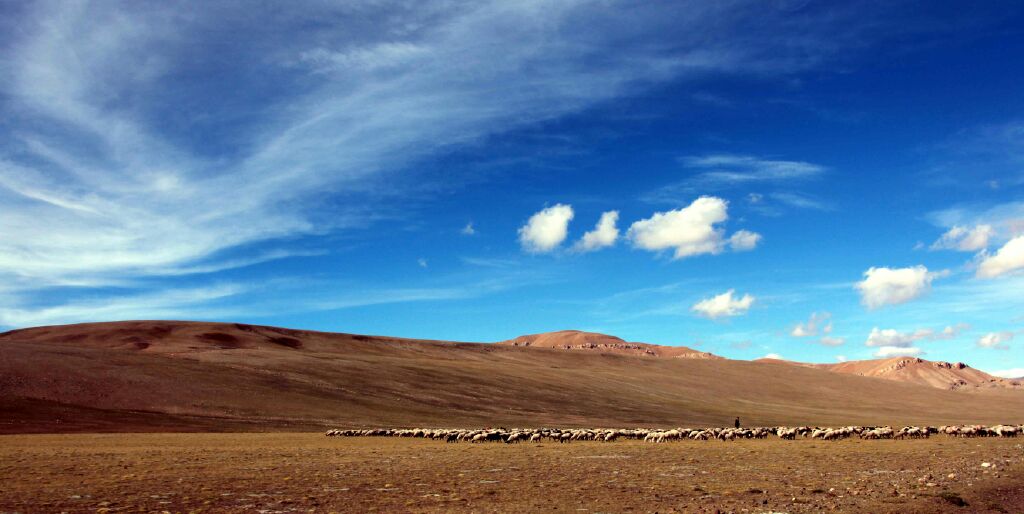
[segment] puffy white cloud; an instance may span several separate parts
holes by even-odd
[[[727,243],[734,251],[743,251],[755,248],[761,238],[760,234],[744,230],[735,233],[726,240],[723,228],[716,226],[728,219],[728,202],[720,198],[709,196],[702,196],[692,202],[689,206],[665,212],[655,213],[652,217],[635,222],[629,228],[626,235],[635,247],[652,251],[674,249],[674,258],[679,259],[695,255],[720,253]]]
[[[1005,331],[1003,332],[991,332],[984,335],[979,338],[976,343],[977,346],[982,348],[999,349],[1008,349],[1006,343],[1014,338],[1014,333]]]
[[[618,238],[619,234],[619,230],[616,225],[619,217],[619,211],[609,211],[603,213],[594,229],[585,233],[581,239],[575,244],[575,249],[582,252],[591,251],[614,245]]]
[[[735,251],[747,251],[755,249],[763,237],[757,233],[745,230],[739,230],[732,235],[729,239],[729,246]]]
[[[870,309],[875,309],[886,305],[901,304],[917,298],[928,291],[933,280],[944,273],[930,273],[924,265],[902,268],[872,267],[864,273],[865,278],[854,286],[860,291],[863,304]]]
[[[995,232],[993,226],[986,224],[980,224],[972,228],[959,225],[954,226],[941,236],[936,242],[931,245],[931,249],[935,250],[940,249],[947,249],[972,252],[981,250],[987,247],[991,238],[994,236]]]
[[[885,358],[897,356],[920,356],[923,352],[920,348],[912,347],[888,346],[882,346],[874,354],[875,357],[881,358]]]
[[[1024,235],[1020,235],[1010,240],[993,255],[984,255],[977,269],[976,276],[982,278],[992,278],[1009,273],[1024,269]]]
[[[658,251],[670,248],[675,248],[674,258],[678,259],[689,256],[709,253],[716,254],[721,252],[723,244],[723,230],[714,226],[728,219],[726,201],[716,197],[701,196],[686,207],[662,213],[656,213],[650,218],[638,221],[632,224],[627,233],[627,237],[632,241],[634,246],[647,250]]]
[[[461,230],[460,233],[468,236],[475,235],[476,231],[473,225],[473,221],[469,221]]]
[[[769,353],[760,358],[765,359],[784,360],[782,356],[780,354],[774,353]]]
[[[524,250],[534,253],[544,253],[552,251],[566,239],[569,222],[573,219],[574,213],[571,205],[557,204],[554,206],[546,208],[532,215],[524,226],[519,229],[519,239]]]
[[[989,372],[991,375],[1004,378],[1019,378],[1024,377],[1024,368],[1010,368],[1012,369],[998,370]]]
[[[745,314],[753,304],[755,298],[749,294],[745,294],[741,297],[734,297],[735,289],[731,289],[726,292],[713,297],[707,298],[699,302],[692,306],[691,310],[704,317],[712,319],[723,317],[730,317]]]
[[[835,357],[836,361],[841,363],[849,361],[848,360],[848,358],[844,355],[836,355]]]
[[[830,321],[831,314],[827,312],[817,313],[819,312],[813,312],[808,321],[804,323],[799,323],[791,330],[790,335],[794,337],[812,337],[816,336],[820,333],[826,334],[830,333],[832,329],[832,325]]]

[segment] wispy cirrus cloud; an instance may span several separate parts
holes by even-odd
[[[828,170],[822,165],[802,161],[771,159],[748,155],[730,154],[711,154],[679,158],[680,164],[691,174],[685,179],[656,189],[643,195],[642,200],[652,203],[677,203],[680,199],[699,191],[723,190],[738,187],[791,185],[795,182],[801,182],[820,176]],[[790,191],[769,193],[775,201],[792,207],[825,210],[829,209],[829,205],[802,194]],[[748,198],[762,210],[769,208],[763,202],[765,194],[753,193]]]
[[[3,72],[0,141],[0,280],[44,287],[72,284],[106,286],[138,278],[223,270],[260,261],[260,256],[232,254],[270,243],[283,248],[252,250],[270,259],[295,254],[287,249],[293,237],[334,233],[409,214],[380,200],[418,187],[416,180],[399,180],[410,164],[499,133],[584,110],[659,83],[699,78],[709,73],[783,75],[813,67],[851,47],[858,47],[880,28],[850,9],[812,10],[799,18],[757,2],[730,4],[696,2],[654,7],[598,2],[377,3],[369,5],[306,3],[286,11],[268,6],[211,1],[188,13],[171,4],[43,3],[7,10],[18,29],[0,37],[0,68]],[[812,163],[707,156],[695,166],[712,181],[760,181],[817,174]]]
[[[802,161],[768,159],[746,155],[722,154],[684,157],[680,160],[686,168],[699,170],[691,180],[694,184],[712,187],[761,182],[770,182],[799,179],[805,179],[817,176],[825,172],[826,168],[820,165]]]

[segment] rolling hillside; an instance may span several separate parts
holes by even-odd
[[[747,425],[881,423],[1024,422],[1024,393],[1006,390],[970,394],[801,366],[707,358],[654,358],[603,351],[585,352],[522,345],[443,342],[294,330],[238,324],[158,321],[136,321],[33,328],[0,334],[0,432],[156,430],[218,430],[319,429],[326,426],[433,426],[556,425],[629,426],[723,425],[739,415]]]

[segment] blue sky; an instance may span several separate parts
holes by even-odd
[[[209,319],[335,331],[488,342],[530,333],[571,328],[612,333],[628,340],[691,346],[733,358],[779,357],[819,362],[897,355],[964,361],[982,369],[1024,376],[1024,98],[1019,69],[1024,62],[1024,11],[1013,3],[777,2],[449,2],[297,3],[286,8],[240,3],[25,2],[0,5],[0,327],[126,319]]]

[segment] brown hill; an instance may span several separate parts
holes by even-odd
[[[931,361],[914,357],[894,357],[882,359],[853,361],[830,364],[813,364],[771,359],[759,359],[758,362],[774,362],[822,369],[838,373],[870,377],[917,384],[944,389],[972,391],[994,389],[1024,389],[1024,381],[997,377],[971,367],[961,362],[952,363],[941,361]]]
[[[710,359],[723,359],[708,352],[703,352],[683,346],[667,346],[633,342],[628,342],[618,337],[604,334],[572,330],[545,333],[520,336],[514,339],[495,343],[502,345],[584,351],[655,357]]]
[[[333,426],[527,426],[550,425],[637,426],[724,425],[739,415],[747,425],[794,424],[1008,422],[1024,422],[1024,393],[997,390],[975,395],[800,366],[716,359],[648,358],[611,352],[579,352],[529,346],[442,342],[293,330],[238,324],[155,321],[138,321],[33,328],[0,334],[0,432],[70,431],[294,429]]]

